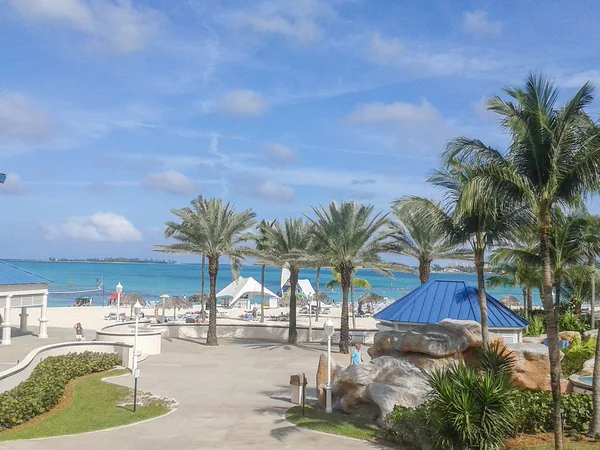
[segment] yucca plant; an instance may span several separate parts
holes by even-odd
[[[483,371],[487,372],[493,375],[503,375],[508,374],[516,359],[506,345],[501,346],[499,342],[495,340],[488,348],[483,347],[479,350],[478,359],[480,365]]]
[[[432,390],[430,397],[430,409],[431,440],[438,449],[480,449],[490,450],[503,448],[505,439],[513,432],[517,418],[514,400],[515,390],[510,387],[509,376],[500,376],[492,371],[481,370],[460,364],[445,370],[435,371],[428,376],[428,382]],[[503,364],[499,370],[507,370],[512,363],[507,361],[507,367]]]

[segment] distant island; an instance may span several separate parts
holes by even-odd
[[[134,263],[157,264],[174,264],[177,262],[174,260],[163,260],[153,259],[143,258],[145,259],[137,258],[114,257],[106,258],[85,258],[81,259],[63,258],[51,257],[46,261],[53,262],[81,262],[104,263]]]

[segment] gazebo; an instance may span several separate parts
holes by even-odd
[[[20,321],[20,331],[27,332],[27,326],[28,308],[33,307],[41,307],[38,338],[47,338],[47,312],[48,286],[52,281],[2,261],[0,261],[0,310],[3,310],[2,334],[1,345],[7,345],[11,344],[11,332],[10,313],[12,308],[21,308]]]
[[[377,328],[387,330],[407,331],[428,324],[436,324],[444,319],[467,320],[481,322],[481,318],[478,300],[478,290],[463,281],[437,280],[430,280],[407,294],[386,308],[375,314],[374,318],[379,321]],[[501,335],[506,343],[518,343],[522,341],[522,333],[528,322],[505,306],[489,294],[486,294],[489,332]]]

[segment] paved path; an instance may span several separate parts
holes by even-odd
[[[75,337],[75,333],[73,329],[57,328],[53,328],[49,329],[49,338],[40,340],[37,336],[37,328],[29,327],[29,333],[24,334],[17,328],[12,327],[12,345],[0,346],[0,372],[9,368],[15,365],[21,360],[32,350],[39,347],[51,344],[62,342],[74,341]]]
[[[202,448],[217,449],[279,448],[286,449],[327,448],[362,449],[384,448],[371,444],[302,430],[284,421],[283,414],[290,405],[289,374],[305,372],[313,387],[307,394],[314,396],[314,378],[319,355],[323,351],[320,346],[298,347],[260,342],[250,343],[237,340],[221,341],[221,346],[213,348],[188,340],[163,340],[163,351],[161,355],[150,357],[141,364],[140,389],[176,399],[180,404],[177,410],[166,417],[116,430],[35,441],[16,441],[0,444],[0,449],[29,450],[59,449],[63,450],[128,449],[160,450],[171,449],[181,450]],[[131,386],[131,378],[120,378],[119,383]]]

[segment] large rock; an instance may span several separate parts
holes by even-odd
[[[319,360],[318,368],[316,377],[317,397],[317,401],[318,405],[325,408],[326,394],[325,388],[327,384],[327,354],[321,354]],[[331,362],[331,381],[332,385],[339,379],[345,367],[337,362],[332,357]]]
[[[481,347],[482,343],[482,335],[481,326],[477,321],[463,320],[445,319],[438,323],[440,325],[455,333],[463,336],[467,341],[468,347]]]
[[[599,330],[597,329],[593,329],[595,330],[590,330],[586,331],[583,333],[583,337],[586,339],[593,338],[591,337],[597,338]]]
[[[592,358],[584,363],[583,367],[580,373],[581,376],[592,376],[593,374],[594,367],[595,363],[595,358]]]
[[[465,336],[440,325],[424,325],[414,330],[408,331],[398,340],[398,350],[402,353],[420,353],[437,357],[445,357],[461,353],[467,349],[469,345]]]
[[[581,341],[581,335],[579,332],[573,331],[561,331],[559,334],[559,339],[562,340],[566,340],[570,342],[571,343],[577,340]]]
[[[548,348],[542,344],[534,344],[522,343],[520,344],[510,344],[507,346],[512,355],[515,359],[514,361],[512,377],[514,386],[520,389],[543,390],[550,391],[550,367],[548,353]]]
[[[426,389],[420,386],[408,387],[389,385],[377,382],[369,385],[366,390],[365,395],[379,408],[377,420],[381,426],[384,424],[386,416],[393,411],[395,405],[401,405],[405,407],[414,408],[422,404],[428,392]]]

